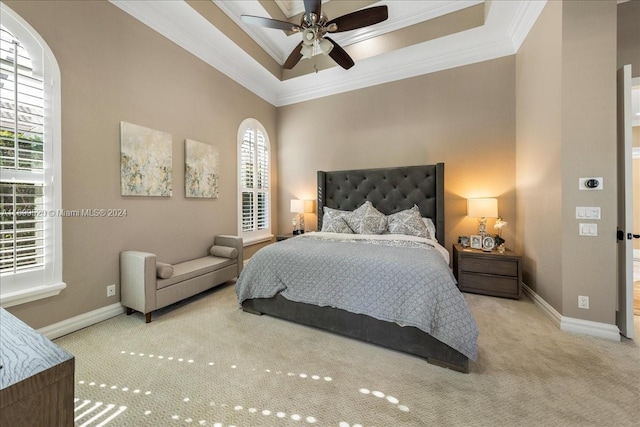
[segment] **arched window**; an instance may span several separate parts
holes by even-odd
[[[66,286],[62,281],[60,158],[61,151],[60,110],[60,72],[52,52],[35,30],[8,7],[0,3],[2,18],[0,33],[0,251],[0,302],[3,308],[58,294]]]
[[[239,234],[243,239],[245,245],[262,241],[272,238],[271,230],[270,191],[270,146],[268,136],[262,125],[256,119],[246,119],[241,124],[238,133],[238,179],[239,191],[238,222]]]

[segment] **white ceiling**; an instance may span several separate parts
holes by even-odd
[[[515,54],[545,5],[547,0],[507,0],[487,2],[485,25],[356,61],[356,66],[347,71],[337,66],[286,80],[280,80],[183,0],[163,1],[109,0],[115,5],[201,59],[265,100],[276,106],[282,106],[343,92],[505,56]],[[360,30],[337,34],[331,37],[343,47],[480,3],[484,0],[385,0],[374,4],[389,6],[389,20]],[[239,20],[241,14],[270,17],[258,0],[211,0],[224,12],[277,62],[282,64],[300,39],[295,35],[288,37],[282,31],[248,26]],[[292,17],[301,10],[301,0],[276,0],[281,8],[288,10]]]

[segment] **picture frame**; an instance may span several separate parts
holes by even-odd
[[[185,197],[192,198],[209,198],[214,199],[218,198],[219,192],[219,152],[217,148],[211,145],[193,140],[185,139]]]
[[[470,245],[470,243],[469,236],[459,236],[458,241],[459,245],[460,243],[462,247],[469,247]]]
[[[120,155],[121,181],[121,196],[153,196],[172,197],[172,137],[169,133],[121,121],[120,126],[120,137],[121,151]]]
[[[482,236],[480,235],[471,235],[470,238],[470,244],[471,248],[476,249],[481,249],[483,248],[482,243]]]
[[[485,251],[489,252],[493,250],[495,246],[495,241],[493,237],[489,236],[485,236],[483,240],[482,241],[482,249]]]

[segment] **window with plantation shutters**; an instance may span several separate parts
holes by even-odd
[[[61,266],[60,173],[60,118],[59,72],[55,59],[43,40],[18,15],[2,4],[2,24],[0,30],[0,302],[3,308],[58,294],[65,286],[61,276]]]
[[[247,119],[241,125],[239,131],[239,150],[238,154],[239,164],[239,232],[243,237],[245,244],[271,238],[270,213],[270,179],[269,156],[269,144],[267,135],[260,123],[253,119]]]
[[[3,28],[0,33],[0,78],[0,166],[2,173],[0,188],[0,209],[2,214],[0,225],[0,273],[14,273],[24,270],[42,268],[45,234],[41,212],[43,208],[43,119],[44,99],[42,78],[33,73],[32,63],[27,53],[14,36]]]

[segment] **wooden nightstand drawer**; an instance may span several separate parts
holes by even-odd
[[[452,265],[454,275],[457,280],[460,291],[503,297],[520,299],[521,294],[522,264],[522,257],[510,250],[500,253],[495,251],[489,252],[468,248],[464,248],[458,244],[454,244],[453,249]]]
[[[462,272],[460,276],[460,290],[476,293],[485,293],[497,296],[501,296],[514,298],[514,297],[518,298],[519,294],[518,277],[507,277],[491,275],[474,274],[472,273]]]
[[[518,261],[497,259],[481,258],[475,258],[469,257],[465,262],[463,268],[464,272],[472,272],[483,273],[514,277],[518,275]]]

